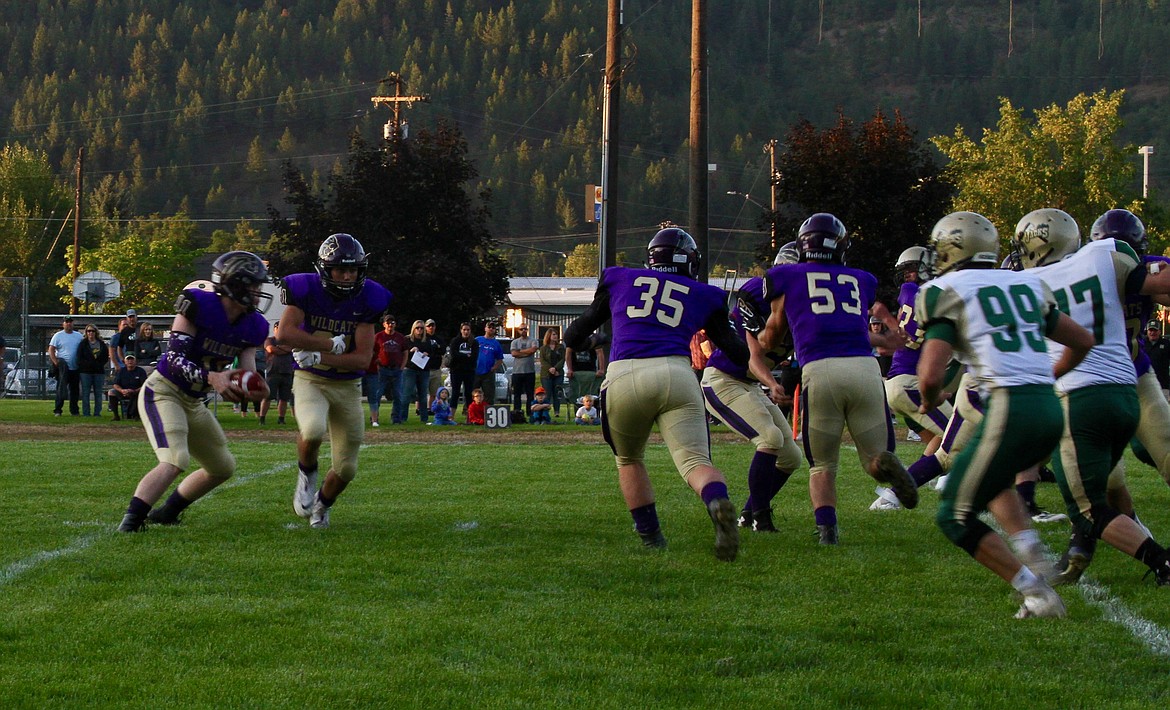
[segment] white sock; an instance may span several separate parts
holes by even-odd
[[[1013,578],[1011,582],[1013,588],[1020,592],[1025,594],[1039,586],[1044,584],[1026,565],[1022,565],[1019,571]]]

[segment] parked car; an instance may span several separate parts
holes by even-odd
[[[14,367],[5,374],[5,393],[10,396],[41,397],[56,393],[56,378],[49,375],[49,371],[51,363],[46,353],[31,353],[19,358]]]

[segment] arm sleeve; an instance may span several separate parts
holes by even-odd
[[[593,301],[586,309],[582,315],[572,322],[566,330],[564,338],[566,346],[576,351],[589,349],[590,345],[588,341],[590,335],[610,319],[609,296],[608,289],[602,285],[599,285]]]
[[[750,351],[746,343],[738,337],[728,320],[726,311],[718,308],[709,318],[704,326],[709,340],[713,343],[738,366],[747,366],[750,358]]]
[[[193,337],[185,333],[173,331],[170,335],[168,357],[161,360],[159,366],[162,374],[170,379],[177,377],[185,380],[193,385],[204,387],[208,385],[208,370],[191,358],[190,352],[194,345]]]

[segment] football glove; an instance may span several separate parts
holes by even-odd
[[[332,338],[332,344],[331,354],[338,355],[344,354],[347,348],[346,335],[337,335]]]
[[[755,306],[748,297],[742,294],[738,294],[736,302],[745,330],[754,334],[759,334],[764,328],[768,317],[757,312]]]
[[[294,349],[293,356],[299,367],[303,369],[310,368],[320,363],[321,359],[321,353],[317,351]]]

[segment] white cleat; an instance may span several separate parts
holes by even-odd
[[[878,497],[870,506],[868,510],[875,511],[884,511],[901,510],[903,507],[897,498],[892,489],[880,486],[874,489]]]
[[[1059,595],[1050,586],[1044,585],[1027,592],[1024,597],[1024,601],[1014,618],[1020,619],[1048,617],[1046,618],[1062,618],[1066,616],[1065,606]]]
[[[922,440],[919,434],[918,434],[912,430],[908,430],[906,441],[913,442],[921,442]]]
[[[293,504],[294,512],[301,518],[310,518],[316,497],[318,473],[307,475],[298,467],[297,485],[294,493]]]
[[[313,503],[310,520],[310,526],[314,529],[326,529],[330,526],[329,515],[329,507],[325,506],[319,499]]]
[[[936,491],[941,492],[944,490],[946,483],[948,475],[944,473],[944,475],[938,477],[934,483],[934,487]]]

